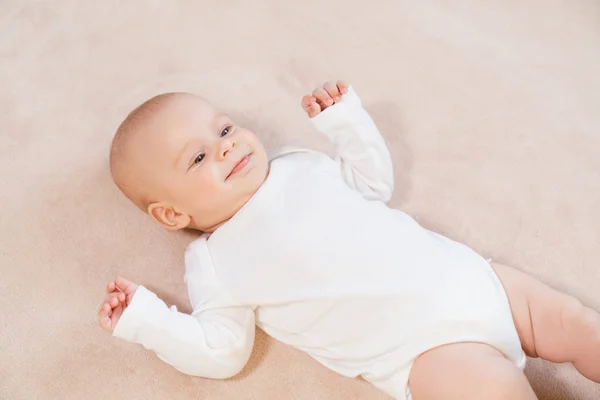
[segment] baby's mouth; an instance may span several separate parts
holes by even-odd
[[[243,170],[248,166],[250,159],[250,157],[251,153],[240,158],[236,163],[233,168],[230,172],[226,177],[225,180],[229,179],[231,177],[237,173]]]

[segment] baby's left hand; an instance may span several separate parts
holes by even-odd
[[[301,103],[303,108],[307,113],[310,118],[315,117],[327,108],[333,105],[341,100],[342,96],[348,92],[348,84],[340,80],[336,81],[338,82],[329,81],[324,84],[323,87],[315,89],[311,95],[304,96]]]

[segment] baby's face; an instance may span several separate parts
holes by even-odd
[[[146,170],[151,173],[156,185],[155,196],[151,201],[158,210],[149,207],[149,213],[156,219],[156,212],[163,213],[166,219],[179,215],[188,218],[187,227],[210,232],[233,216],[258,190],[268,175],[268,161],[265,149],[259,139],[249,130],[239,126],[229,117],[202,99],[191,95],[180,95],[162,110],[153,122],[150,135],[139,146],[137,159],[146,163]],[[174,214],[168,215],[170,206]],[[173,226],[177,229],[183,226]]]

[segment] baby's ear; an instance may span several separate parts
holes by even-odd
[[[153,203],[148,206],[148,213],[155,221],[168,230],[174,231],[186,228],[190,224],[191,218],[189,215],[176,212],[172,206],[162,202]]]

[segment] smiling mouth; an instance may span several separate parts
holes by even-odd
[[[228,179],[237,173],[243,170],[248,166],[250,159],[250,154],[248,154],[243,157],[238,161],[230,172],[225,179],[227,180]]]

